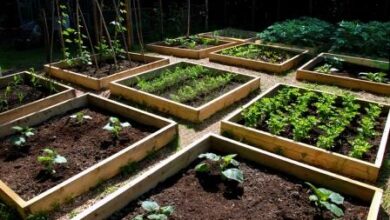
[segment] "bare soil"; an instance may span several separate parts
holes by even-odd
[[[50,91],[40,86],[41,87],[34,87],[28,84],[20,84],[22,85],[12,86],[12,92],[9,94],[7,94],[7,99],[8,107],[4,109],[0,108],[0,113],[3,112],[16,108],[35,101],[46,97],[52,94]],[[0,99],[4,98],[6,93],[6,87],[2,88],[0,88]],[[21,101],[18,96],[23,97]]]
[[[120,134],[118,139],[115,139],[109,132],[102,129],[108,122],[108,120],[111,115],[99,109],[79,109],[79,110],[62,116],[51,119],[36,127],[34,136],[28,138],[26,146],[21,150],[15,150],[10,141],[11,137],[7,137],[0,140],[0,174],[0,179],[24,199],[28,200],[49,189],[57,185],[67,179],[116,153],[157,130],[157,129],[136,123],[136,122],[123,119],[120,121],[126,121],[131,123],[132,127],[124,128]],[[43,167],[37,161],[37,157],[42,155],[42,150],[48,147],[54,149],[68,161],[65,165],[56,167],[56,174],[50,175],[43,171]],[[86,115],[92,116],[91,120],[85,120],[81,125],[77,124],[69,116],[81,110]]]
[[[99,78],[101,78],[112,75],[121,71],[128,69],[130,69],[146,64],[146,62],[140,61],[138,61],[133,59],[130,61],[126,59],[117,58],[117,68],[113,59],[109,59],[99,62],[99,70],[98,68],[97,70],[95,65],[79,65],[68,68],[67,69],[71,71],[92,77]]]
[[[245,161],[240,163],[240,168],[244,173],[245,179],[244,183],[237,186],[221,181],[220,177],[212,176],[205,177],[196,173],[193,168],[196,164],[195,162],[188,168],[164,182],[160,184],[149,192],[140,197],[138,201],[134,201],[130,203],[124,208],[111,216],[110,220],[126,219],[130,220],[139,214],[145,214],[140,205],[140,201],[150,200],[155,201],[162,206],[171,205],[175,207],[175,211],[169,219],[191,219],[196,220],[213,219],[217,220],[236,219],[260,219],[265,220],[288,219],[295,219],[299,220],[310,219],[334,219],[334,216],[328,211],[322,211],[309,201],[309,196],[311,192],[308,186],[301,181],[294,178],[257,165],[250,162]],[[347,197],[342,205],[345,215],[343,219],[366,219],[369,208],[369,204]]]

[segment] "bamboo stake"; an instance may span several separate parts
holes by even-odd
[[[144,55],[144,50],[143,46],[142,35],[139,33],[141,32],[140,28],[139,15],[138,17],[139,10],[137,13],[137,9],[136,6],[137,8],[136,0],[134,0],[134,5],[135,21],[137,34],[139,43],[141,48],[141,53],[143,57]]]
[[[133,43],[133,39],[132,20],[132,13],[131,0],[126,0],[126,9],[127,13],[126,17],[127,31],[127,36],[128,46],[130,50],[131,48]]]
[[[86,23],[85,18],[82,11],[80,6],[79,4],[79,0],[77,0],[76,5],[77,3],[77,9],[78,7],[80,17],[86,32],[87,36],[90,46],[92,52],[92,56],[94,60],[96,71],[100,70],[99,69],[98,61],[96,55],[93,45],[91,37]]]
[[[190,13],[191,9],[190,4],[191,6],[191,2],[190,0],[186,1],[188,2],[187,11],[187,16],[188,14],[187,21],[187,32],[186,36],[189,37],[190,33],[190,18],[191,14]]]
[[[47,62],[51,63],[50,46],[50,37],[49,33],[47,20],[46,13],[44,9],[41,9],[42,16],[44,23],[44,36],[45,46],[46,58],[46,62]]]
[[[129,53],[127,52],[129,52],[127,44],[125,35],[123,31],[119,32],[121,33],[123,42],[128,60],[131,61],[131,57]],[[121,22],[119,21],[120,13],[118,5],[115,0],[112,0],[113,2],[116,14],[116,15],[118,18],[118,22]]]
[[[63,33],[62,27],[62,17],[60,11],[59,2],[58,0],[54,1],[56,2],[57,12],[58,20],[61,21],[59,24],[59,33],[61,46],[62,48],[63,56],[64,60],[66,58],[65,51],[65,44],[64,39],[62,33],[63,35],[62,31]],[[54,25],[53,28],[54,30]]]
[[[116,69],[118,66],[117,60],[116,58],[116,54],[112,45],[112,43],[110,35],[107,27],[106,24],[101,7],[100,8],[99,2],[96,1],[98,0],[95,0],[97,8],[99,12],[102,22],[102,24],[107,36],[109,45],[113,53],[113,57]]]

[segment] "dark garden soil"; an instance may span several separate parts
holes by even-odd
[[[249,162],[241,162],[240,168],[244,173],[245,180],[242,185],[234,186],[222,182],[219,177],[204,177],[197,175],[193,168],[197,163],[193,163],[189,168],[160,184],[149,192],[140,197],[138,201],[134,201],[130,203],[124,208],[111,216],[110,220],[126,219],[131,220],[137,215],[144,213],[140,206],[140,201],[150,200],[155,201],[162,206],[172,205],[175,209],[174,214],[168,219],[202,220],[211,219],[216,220],[239,219],[267,220],[288,219],[304,220],[309,219],[317,220],[322,219],[333,219],[332,214],[328,211],[321,212],[314,204],[310,203],[309,198],[311,192],[308,186],[299,180]],[[343,219],[351,219],[358,220],[367,218],[369,205],[365,203],[346,196],[342,207],[345,214]]]
[[[118,67],[116,69],[115,64],[115,63],[113,59],[108,59],[110,60],[106,60],[99,62],[99,69],[97,70],[95,66],[96,65],[80,65],[68,68],[67,69],[71,71],[92,77],[98,78],[102,78],[119,72],[124,70],[133,68],[146,64],[146,62],[135,60],[133,59],[130,61],[126,59],[118,59],[117,62]]]
[[[358,123],[366,112],[363,112],[364,107],[360,109],[361,114],[358,114],[352,121],[349,126],[346,127],[343,133],[336,139],[334,148],[330,149],[332,152],[336,152],[347,156],[351,149],[351,146],[348,142],[348,140],[354,137],[359,133],[357,129],[361,126]],[[370,162],[374,163],[376,159],[377,154],[381,140],[384,129],[386,124],[387,114],[385,110],[383,110],[380,116],[375,123],[375,127],[374,129],[377,134],[378,135],[368,140],[373,146],[365,153],[361,159]],[[306,139],[299,141],[316,147],[316,142],[318,141],[318,137],[323,133],[320,129],[313,128]],[[289,139],[293,140],[293,128],[290,124],[283,132],[281,132],[280,136],[289,138]],[[256,129],[262,130],[271,133],[266,123],[261,123]],[[315,113],[317,112],[311,104],[312,108],[307,115],[313,115],[317,118],[321,117]],[[243,120],[238,123],[245,125]]]
[[[36,127],[35,135],[27,139],[27,144],[24,150],[18,151],[14,150],[10,142],[10,137],[5,138],[0,140],[0,174],[0,179],[24,199],[27,200],[57,185],[67,179],[116,153],[157,130],[158,129],[146,126],[129,120],[121,119],[122,122],[127,121],[133,126],[123,129],[116,141],[109,132],[102,129],[107,123],[111,115],[99,109],[78,109],[80,110],[58,117],[56,117]],[[61,155],[65,157],[68,162],[62,166],[56,166],[56,175],[48,175],[43,171],[43,167],[37,162],[37,157],[42,155],[42,150],[48,147],[54,149]],[[89,120],[85,119],[81,125],[76,124],[69,116],[79,111],[83,112],[93,118]]]
[[[347,77],[356,78],[364,80],[368,80],[359,76],[359,73],[363,73],[362,72],[366,73],[373,72],[373,73],[378,72],[383,72],[388,73],[388,71],[382,70],[377,68],[369,67],[351,63],[346,62],[342,62],[342,68],[338,68],[339,71],[330,73],[332,75],[342,76]],[[323,62],[319,62],[316,66],[314,66],[312,70],[314,71],[314,69],[323,65],[327,63],[325,61],[321,61]],[[388,76],[387,74],[387,78],[390,78],[389,74]]]
[[[9,94],[7,94],[7,102],[8,106],[5,110],[0,108],[0,113],[8,110],[16,108],[29,103],[46,97],[52,94],[50,91],[42,87],[34,87],[27,84],[21,84],[16,86],[12,86],[12,92]],[[6,87],[2,88],[0,88],[0,98],[1,98],[5,97],[6,91]],[[20,102],[19,96],[24,98]]]

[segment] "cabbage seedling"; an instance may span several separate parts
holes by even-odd
[[[195,168],[195,171],[201,173],[209,173],[213,170],[218,170],[220,175],[225,179],[236,181],[236,182],[241,183],[244,181],[244,177],[243,173],[240,169],[236,168],[239,166],[239,162],[234,159],[237,155],[236,154],[232,154],[224,156],[220,156],[213,153],[205,153],[199,155],[198,158],[203,159],[207,159],[207,161],[199,163]],[[214,167],[217,166],[219,167]]]
[[[342,205],[344,201],[344,197],[339,194],[327,189],[323,188],[317,188],[313,185],[310,183],[306,182],[306,183],[311,189],[314,194],[309,195],[309,200],[315,203],[316,206],[321,208],[324,209],[324,208],[328,210],[334,214],[338,218],[343,216],[344,214],[343,210],[337,205]]]
[[[38,162],[44,166],[46,171],[50,174],[55,174],[56,172],[54,168],[55,168],[55,165],[59,164],[63,164],[67,163],[67,159],[64,157],[60,155],[54,150],[49,148],[45,148],[43,151],[43,155],[38,157],[37,160]]]
[[[143,201],[141,205],[144,210],[145,210],[146,214],[141,215],[137,215],[133,220],[142,220],[146,219],[155,220],[167,220],[170,215],[174,212],[174,207],[172,206],[166,206],[160,207],[159,204],[153,201]]]
[[[70,118],[75,120],[76,124],[80,124],[79,125],[83,123],[85,119],[86,120],[91,120],[92,118],[91,116],[87,115],[82,112],[77,112],[77,113],[70,116]]]
[[[35,135],[34,131],[36,131],[33,128],[17,126],[15,126],[11,128],[16,131],[19,134],[12,137],[11,138],[11,143],[18,148],[24,147],[26,143],[28,138]]]
[[[131,125],[130,123],[126,122],[119,122],[121,121],[117,118],[115,117],[111,117],[110,116],[109,121],[103,128],[105,130],[109,131],[113,136],[116,140],[119,136],[119,133],[124,129],[122,128],[130,127]]]

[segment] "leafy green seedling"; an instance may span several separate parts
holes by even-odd
[[[108,131],[112,134],[114,138],[118,138],[119,137],[119,133],[124,129],[122,128],[131,127],[131,124],[127,122],[119,122],[121,121],[117,118],[115,117],[111,117],[110,116],[109,121],[103,128],[103,129]]]
[[[55,174],[56,172],[54,168],[55,168],[55,165],[59,164],[63,164],[67,163],[67,159],[64,157],[60,155],[54,150],[49,148],[45,148],[43,151],[44,154],[43,155],[38,157],[37,160],[38,162],[44,166],[46,171],[50,174]]]
[[[371,72],[365,73],[367,72],[362,72],[358,74],[361,78],[371,81],[375,82],[384,83],[388,82],[388,79],[386,77],[387,74],[383,72]]]
[[[86,113],[81,112],[77,112],[77,113],[70,116],[70,118],[75,120],[76,124],[81,124],[86,120],[91,120],[92,118],[91,116],[84,114]]]
[[[206,153],[198,155],[200,156],[197,157],[201,159],[206,159],[209,161],[202,162],[198,164],[195,168],[195,171],[201,173],[209,173],[213,170],[217,170],[219,171],[222,178],[235,181],[239,183],[241,183],[244,181],[244,177],[243,173],[240,169],[236,168],[239,166],[239,162],[234,159],[237,155],[236,154],[232,154],[224,156],[220,156],[213,153]],[[219,167],[214,167],[217,166]]]
[[[344,201],[344,197],[339,194],[327,189],[323,188],[317,188],[313,185],[310,183],[306,182],[306,183],[311,189],[314,194],[310,195],[309,198],[310,201],[314,202],[317,207],[324,208],[328,210],[333,213],[336,217],[342,217],[344,214],[343,210],[338,205],[342,205]]]
[[[11,137],[11,143],[18,148],[24,147],[26,143],[28,138],[35,135],[34,131],[36,131],[33,128],[17,126],[15,126],[11,128],[17,132],[17,135]]]
[[[145,210],[146,214],[141,215],[137,215],[133,220],[142,220],[146,219],[153,220],[167,220],[169,216],[171,216],[174,211],[174,207],[172,206],[166,206],[160,207],[159,204],[153,201],[143,201],[141,205],[144,210]]]

